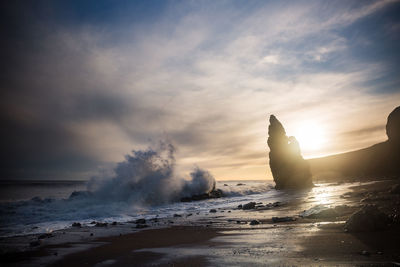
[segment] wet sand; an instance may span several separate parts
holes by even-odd
[[[155,224],[143,230],[130,233],[126,231],[128,225],[98,230],[93,238],[79,239],[71,238],[72,233],[87,235],[95,229],[80,228],[61,236],[68,236],[68,242],[51,242],[51,237],[44,242],[50,242],[30,251],[8,253],[2,260],[4,266],[35,266],[40,265],[63,266],[339,266],[396,266],[400,261],[400,224],[395,224],[385,231],[361,233],[348,233],[344,231],[344,223],[355,210],[366,204],[375,204],[389,214],[398,212],[400,201],[399,195],[389,194],[390,188],[399,181],[391,180],[346,187],[339,184],[314,189],[309,192],[294,194],[290,201],[273,208],[258,209],[245,211],[232,208],[231,212],[221,210],[216,213],[172,219]],[[319,203],[326,203],[330,206],[346,205],[342,212],[336,216],[304,218],[298,216],[304,210]],[[291,216],[296,220],[285,222],[272,222],[272,216]],[[252,219],[256,219],[261,223],[257,225],[248,225]],[[107,236],[100,235],[108,231],[115,231]]]

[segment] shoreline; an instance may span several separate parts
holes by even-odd
[[[388,230],[376,232],[356,233],[345,233],[343,224],[356,209],[365,204],[375,204],[388,212],[399,203],[399,195],[387,195],[388,190],[399,180],[388,180],[369,183],[352,184],[342,192],[336,193],[335,204],[346,203],[347,208],[337,217],[300,217],[305,202],[316,203],[315,197],[322,197],[330,187],[317,188],[314,195],[301,194],[287,203],[268,209],[239,210],[232,207],[232,210],[219,210],[215,213],[164,219],[152,222],[147,220],[149,227],[142,229],[136,229],[135,224],[124,223],[106,227],[92,227],[71,228],[61,231],[56,231],[37,248],[3,254],[2,261],[5,266],[30,266],[41,265],[58,266],[85,265],[89,266],[100,265],[128,266],[133,262],[139,266],[189,266],[253,265],[280,266],[293,265],[297,266],[342,265],[346,266],[365,265],[392,266],[400,262],[400,229],[399,225],[394,225]],[[270,218],[276,215],[294,217],[294,221],[275,222]],[[16,243],[34,239],[34,236],[14,238]],[[253,220],[257,220],[259,224],[253,225],[248,224]]]

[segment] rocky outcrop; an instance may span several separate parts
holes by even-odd
[[[215,189],[210,192],[211,193],[206,193],[199,195],[194,195],[190,197],[185,197],[180,199],[182,203],[183,202],[187,202],[204,200],[209,199],[220,198],[224,196],[223,191],[219,189]]]
[[[350,232],[364,232],[384,230],[389,227],[390,220],[388,216],[380,211],[377,207],[370,205],[362,207],[362,209],[354,213],[347,221],[345,225],[345,229]]]
[[[303,158],[301,154],[299,145],[295,137],[292,136],[288,137],[283,126],[275,116],[271,114],[269,122],[270,122],[268,133],[269,134],[268,141],[268,145],[270,149],[269,160],[271,171],[276,185],[276,189],[294,188],[295,189],[313,187],[312,178],[308,163]]]
[[[400,175],[400,107],[396,107],[390,114],[387,119],[386,130],[388,140],[384,142],[376,144],[370,147],[355,151],[314,159],[307,160],[310,164],[312,175],[320,179],[330,180],[336,180],[339,178],[343,178],[356,180],[372,178],[374,179],[381,178],[398,178]]]

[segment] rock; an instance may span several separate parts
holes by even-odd
[[[149,227],[147,224],[137,224],[136,227],[137,229],[141,229]]]
[[[248,224],[253,225],[257,225],[261,223],[257,220],[253,220]]]
[[[193,215],[194,214],[190,213],[185,216],[188,217],[189,217]]]
[[[297,220],[293,217],[285,216],[287,217],[272,217],[272,222],[274,223],[285,222],[293,221]]]
[[[390,220],[388,216],[380,211],[378,209],[376,206],[368,205],[352,214],[345,224],[345,229],[349,232],[360,232],[375,231],[384,230],[389,227]]]
[[[295,189],[308,188],[313,186],[311,173],[308,162],[304,160],[301,154],[299,145],[295,137],[288,137],[283,126],[275,116],[271,114],[269,122],[270,122],[268,132],[269,136],[268,139],[268,145],[270,149],[269,160],[271,171],[276,185],[276,189],[283,189],[290,188]]]
[[[387,121],[386,127],[386,131],[389,141],[389,142],[393,142],[397,144],[397,145],[400,144],[400,106],[396,108],[389,114]]]
[[[235,186],[242,186],[246,184],[240,183],[239,183]]]
[[[181,198],[181,202],[187,202],[204,200],[209,199],[220,198],[224,196],[223,191],[219,189],[215,189],[211,191],[211,192],[198,195],[194,195],[190,197],[185,197]]]
[[[216,213],[217,212],[216,209],[210,209],[210,211],[208,212],[212,213]]]
[[[51,233],[45,233],[40,235],[39,234],[38,239],[42,239],[49,238],[53,236]]]
[[[97,223],[95,222],[97,221],[93,221],[89,224],[93,224],[92,225]]]
[[[95,234],[91,233],[90,232],[90,236],[93,236]]]
[[[173,217],[182,217],[182,215],[178,214],[174,214]]]
[[[117,225],[117,222],[115,221],[110,224],[114,226]]]
[[[95,227],[107,227],[108,225],[108,223],[104,222],[106,223],[97,222],[95,225]]]
[[[244,204],[242,207],[243,211],[244,210],[254,209],[256,205],[256,202],[251,202]]]
[[[237,206],[238,209],[242,209],[243,205],[241,204]]]
[[[146,220],[144,219],[138,219],[134,222],[137,224],[145,224],[146,222]]]
[[[74,222],[72,225],[72,227],[81,227],[81,223],[77,222]]]
[[[228,186],[228,184],[224,184],[224,186]]]

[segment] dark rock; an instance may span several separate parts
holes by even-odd
[[[212,213],[216,213],[217,212],[216,209],[210,209],[210,211],[208,212]]]
[[[192,216],[192,213],[190,213],[185,216],[188,217]]]
[[[45,233],[40,235],[39,234],[38,239],[42,239],[49,238],[53,236],[51,233]]]
[[[388,216],[380,211],[376,206],[368,205],[359,210],[352,214],[350,218],[346,221],[345,228],[348,232],[360,232],[375,231],[384,230],[389,227],[390,220]]]
[[[228,186],[228,184],[224,184],[224,186]]]
[[[97,223],[95,222],[97,221],[93,221],[89,224],[93,224],[92,225]]]
[[[115,221],[110,224],[114,226],[117,225],[117,222]]]
[[[257,220],[253,220],[248,224],[253,225],[257,225],[261,223]]]
[[[330,156],[312,159],[308,160],[311,167],[312,172],[314,176],[325,176],[324,180],[330,179],[336,181],[338,177],[350,180],[371,180],[392,178],[399,177],[400,173],[400,107],[396,107],[389,115],[387,120],[386,129],[388,140],[362,149],[345,153]],[[326,175],[330,173],[334,175]]]
[[[134,222],[137,224],[145,224],[146,222],[146,220],[144,219],[138,219]]]
[[[238,209],[242,209],[243,205],[241,204],[237,206]]]
[[[273,223],[286,222],[295,221],[296,219],[296,218],[288,216],[284,217],[272,217],[272,221]]]
[[[235,186],[242,186],[246,184],[240,183],[239,183]]]
[[[137,224],[136,227],[137,229],[141,229],[149,227],[147,224]]]
[[[386,127],[386,131],[389,141],[392,142],[399,144],[400,142],[400,106],[396,108],[389,114],[387,121]]]
[[[268,139],[268,145],[270,149],[269,160],[271,171],[276,185],[276,189],[280,189],[293,188],[293,189],[308,188],[313,186],[311,173],[308,162],[304,160],[301,154],[299,145],[294,136],[288,137],[283,126],[275,116],[271,114],[270,119],[270,123],[268,131],[269,136]]]
[[[254,202],[250,202],[245,204],[242,206],[243,211],[244,210],[254,209],[256,205],[256,203]]]
[[[194,195],[190,197],[185,197],[181,198],[181,202],[187,202],[204,200],[209,199],[220,198],[224,196],[223,191],[219,189],[215,189],[211,191],[211,192],[198,195]]]
[[[90,232],[90,236],[93,236],[95,234],[91,233]]]
[[[104,222],[106,223],[97,222],[95,225],[95,227],[107,227],[108,225],[108,223]]]
[[[81,227],[81,223],[77,222],[74,222],[72,225],[72,227]]]

